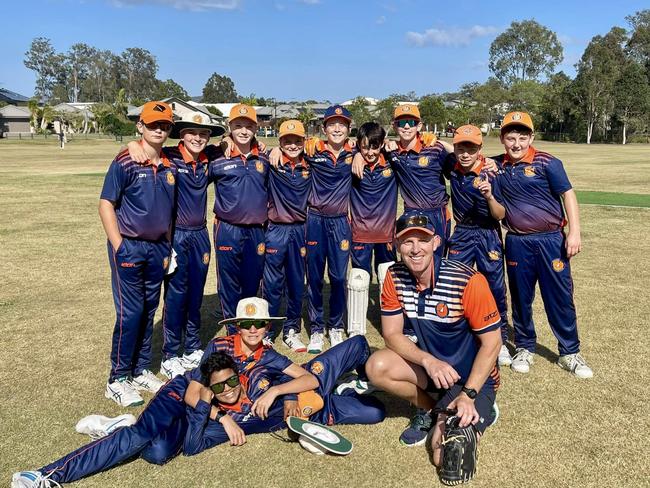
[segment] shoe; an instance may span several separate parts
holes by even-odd
[[[400,436],[400,443],[408,447],[412,447],[421,445],[425,443],[427,436],[433,425],[433,419],[429,411],[418,409],[415,415],[410,421],[408,427],[404,430]]]
[[[579,352],[574,354],[562,355],[558,359],[557,363],[560,367],[570,372],[579,378],[585,379],[593,377],[593,370],[587,365],[586,361]]]
[[[333,347],[341,343],[345,340],[344,334],[342,329],[338,328],[334,329],[330,329],[329,332],[329,337],[331,345],[331,347]]]
[[[274,338],[268,335],[263,338],[262,342],[264,346],[272,348],[274,347]]]
[[[14,473],[12,477],[11,488],[44,488],[61,487],[61,485],[55,481],[48,478],[51,475],[45,476],[39,471],[24,471],[20,472]]]
[[[145,402],[127,376],[106,385],[105,397],[114,401],[119,405],[123,407],[137,406],[141,405]]]
[[[506,345],[505,344],[501,346],[498,356],[498,365],[501,366],[510,366],[512,363],[512,358],[508,349]]]
[[[168,359],[161,362],[160,371],[163,375],[169,379],[171,379],[177,376],[185,374],[186,370],[184,364],[186,364],[181,358],[177,357],[172,357]]]
[[[406,337],[412,342],[416,344],[417,344],[418,340],[416,335],[412,334],[405,334]]]
[[[370,394],[378,390],[368,381],[360,379],[356,376],[354,376],[348,381],[343,382],[338,385],[335,390],[336,394],[343,395],[346,391],[350,390],[354,390],[357,394],[361,395],[365,395]]]
[[[497,422],[498,419],[500,415],[500,410],[496,402],[497,401],[495,401],[492,406],[493,419],[489,426],[490,427],[494,426]]]
[[[119,428],[133,425],[136,421],[136,417],[130,414],[124,414],[114,418],[98,415],[90,415],[83,418],[76,424],[75,429],[78,433],[89,435],[94,440],[108,436],[110,434]]]
[[[294,329],[290,329],[287,334],[284,338],[284,344],[288,347],[295,352],[306,352],[307,348],[299,336]]]
[[[189,370],[195,369],[200,366],[204,351],[200,349],[198,349],[189,354],[184,354],[180,359],[181,365],[184,369]]]
[[[313,354],[317,354],[322,352],[324,345],[324,337],[322,332],[313,332],[310,337],[310,341],[307,347],[308,352]]]
[[[533,353],[528,350],[524,348],[517,348],[513,357],[512,356],[511,370],[521,373],[529,373],[530,367],[534,362]]]
[[[159,379],[154,373],[147,369],[144,369],[139,376],[133,378],[132,381],[133,386],[138,390],[146,390],[155,393],[164,385],[164,382]]]

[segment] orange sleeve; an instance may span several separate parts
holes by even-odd
[[[394,315],[401,312],[402,308],[398,298],[391,271],[388,271],[385,278],[381,294],[381,309],[382,315]]]
[[[465,317],[468,319],[471,329],[476,332],[486,332],[494,326],[499,324],[501,319],[493,296],[490,290],[486,278],[480,273],[475,273],[469,280],[465,288],[462,299]]]

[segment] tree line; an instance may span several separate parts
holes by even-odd
[[[394,106],[401,101],[418,101],[423,121],[431,130],[471,123],[485,127],[488,132],[511,108],[531,112],[541,136],[552,140],[587,142],[627,142],[631,140],[647,141],[650,130],[650,8],[626,17],[627,27],[614,26],[607,34],[593,36],[577,65],[575,78],[555,69],[564,58],[563,48],[556,34],[532,19],[513,23],[492,42],[489,51],[489,67],[491,75],[486,82],[465,84],[455,92],[418,96],[413,92],[391,95],[372,107],[361,97],[356,98],[350,108],[356,125],[372,119],[390,127]],[[126,102],[137,106],[147,100],[171,97],[190,98],[184,88],[172,79],[162,80],[157,79],[158,65],[155,56],[145,49],[129,48],[117,54],[80,43],[75,44],[65,53],[56,53],[49,38],[34,38],[23,63],[37,74],[35,97],[53,102],[103,102],[101,110],[115,124],[124,119]],[[233,80],[215,72],[209,77],[202,91],[202,102],[209,103],[241,101],[257,105],[269,105],[277,103],[274,99],[238,95]],[[306,107],[300,115],[307,122],[314,114]]]

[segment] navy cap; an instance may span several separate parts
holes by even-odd
[[[338,105],[329,106],[325,112],[323,121],[326,122],[329,118],[340,117],[345,119],[349,122],[351,122],[352,118],[349,110],[342,106],[337,104]]]
[[[419,210],[411,210],[406,212],[396,220],[396,237],[399,237],[412,230],[420,230],[431,235],[435,235],[435,229],[433,224],[429,217],[423,212]]]

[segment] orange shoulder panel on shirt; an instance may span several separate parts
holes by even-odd
[[[381,293],[381,310],[389,311],[393,311],[401,309],[401,305],[397,296],[397,292],[395,286],[392,276],[389,270],[386,275]]]
[[[471,329],[478,331],[495,324],[500,320],[500,315],[486,279],[481,273],[476,273],[469,279],[464,291],[462,299],[465,317],[468,319]]]

